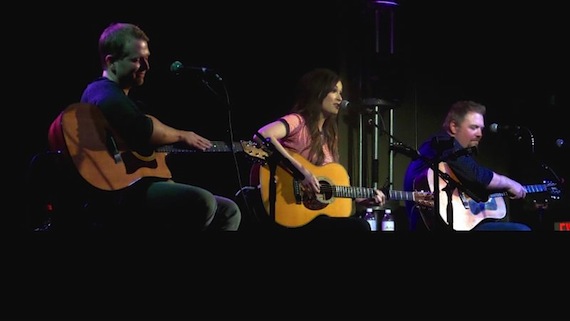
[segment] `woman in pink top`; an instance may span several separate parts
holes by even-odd
[[[260,128],[255,136],[255,139],[262,139],[283,156],[290,165],[295,167],[304,177],[300,184],[301,189],[309,193],[321,193],[321,185],[319,180],[311,170],[310,164],[318,166],[339,162],[337,117],[342,99],[343,85],[339,75],[330,69],[319,68],[309,71],[299,79],[294,105],[290,113]],[[359,229],[371,230],[366,221],[358,217],[334,217],[324,214],[317,216],[310,222],[302,227],[311,227],[322,229],[351,227]],[[356,198],[356,202],[364,202],[374,205],[383,205],[387,198],[381,190],[375,190],[374,196],[370,198]],[[299,157],[294,157],[295,152],[308,162],[299,161]]]

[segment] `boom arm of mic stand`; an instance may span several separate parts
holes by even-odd
[[[452,179],[450,176],[439,169],[439,163],[445,160],[440,158],[439,156],[432,160],[428,159],[422,155],[416,150],[411,147],[406,145],[388,133],[387,134],[398,143],[391,145],[391,149],[402,154],[409,157],[413,160],[420,159],[429,165],[433,172],[434,215],[440,215],[439,211],[440,209],[439,195],[440,191],[439,184],[439,178],[441,178],[448,183],[444,189],[446,191],[448,203],[446,208],[447,210],[447,222],[452,228],[453,222],[452,191],[456,188],[460,191],[464,192],[477,202],[481,202],[480,198],[473,193],[459,182]],[[455,152],[449,156],[456,157],[465,154],[469,154],[473,153],[473,149],[465,149],[456,154]]]
[[[269,161],[281,166],[282,167],[287,170],[292,174],[295,179],[304,181],[305,177],[297,167],[293,165],[291,161],[280,152],[275,145],[271,142],[270,138],[266,138],[258,132],[255,134],[262,140],[265,147],[267,147],[270,151]]]
[[[482,199],[458,181],[457,181],[452,178],[446,173],[441,172],[438,168],[439,175],[450,185],[450,184],[461,192],[465,193],[467,195],[477,203],[487,201]],[[456,159],[461,156],[468,155],[472,155],[470,154],[476,153],[476,147],[467,147],[469,148],[464,148],[456,151],[448,155],[447,157],[440,159],[440,162],[444,162],[450,159]]]
[[[265,138],[261,133],[257,132],[256,135],[261,141],[264,146],[270,150],[269,156],[267,159],[267,163],[269,167],[270,171],[269,180],[269,207],[270,205],[269,216],[275,220],[276,187],[276,183],[274,178],[276,173],[276,167],[279,165],[290,171],[295,178],[299,180],[304,180],[305,176],[292,164],[290,160],[283,155],[270,140],[269,138]]]
[[[446,160],[438,157],[434,160],[428,159],[422,155],[415,149],[405,144],[383,129],[379,127],[381,131],[385,133],[395,141],[397,142],[389,147],[394,151],[409,157],[413,160],[420,159],[429,164],[432,169],[434,175],[433,179],[434,189],[434,215],[439,215],[439,195],[440,191],[439,186],[439,180],[440,176],[447,184],[446,188],[444,188],[447,192],[448,197],[447,216],[447,221],[452,227],[453,215],[452,201],[451,196],[452,192],[456,187],[459,191],[463,192],[477,202],[483,202],[480,198],[471,191],[465,187],[459,182],[452,179],[448,174],[441,171],[438,166],[439,163]],[[472,154],[475,150],[471,148],[466,148],[450,155],[449,158],[456,157],[463,155]]]
[[[559,184],[563,185],[565,181],[564,178],[559,177],[552,168],[543,162],[541,162],[541,167],[545,170],[551,173],[552,175]]]
[[[449,227],[449,230],[453,230],[453,213],[452,198],[453,190],[457,189],[459,192],[463,192],[477,202],[483,202],[480,198],[458,181],[454,179],[447,173],[442,172],[438,167],[439,163],[451,158],[456,158],[462,155],[473,153],[473,149],[467,148],[468,149],[463,149],[451,154],[446,158],[440,158],[439,156],[434,160],[430,161],[430,165],[433,171],[434,191],[434,212],[436,209],[439,213],[439,176],[448,184],[442,189],[446,192],[447,198],[447,204],[446,211],[447,223]]]
[[[405,144],[386,131],[382,128],[380,128],[382,132],[386,133],[391,138],[397,143],[393,144],[389,147],[394,151],[399,152],[404,155],[409,157],[413,160],[420,159],[431,166],[433,173],[433,197],[434,201],[433,214],[434,216],[439,217],[440,216],[439,209],[440,205],[439,196],[439,176],[446,180],[445,173],[439,170],[438,166],[439,162],[439,156],[435,161],[428,159],[413,148]],[[452,195],[448,194],[448,203],[447,212],[448,222],[450,222],[449,218],[452,217],[451,196]]]

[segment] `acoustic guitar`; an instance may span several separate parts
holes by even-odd
[[[276,190],[274,209],[276,223],[288,227],[299,227],[308,223],[317,216],[323,214],[333,217],[349,217],[353,211],[353,198],[369,198],[374,196],[375,188],[349,186],[349,176],[345,168],[340,163],[331,163],[321,166],[317,166],[311,163],[301,155],[292,151],[288,152],[318,178],[320,183],[320,193],[315,194],[303,192],[299,181],[286,169],[281,166],[276,166],[274,179]],[[414,201],[425,206],[433,206],[433,199],[430,192],[415,192],[390,190],[386,195],[389,199]],[[271,213],[270,190],[270,165],[266,163],[259,167],[259,179],[261,196],[266,213]]]
[[[471,230],[485,219],[501,219],[505,217],[507,213],[507,207],[504,198],[508,196],[508,192],[501,192],[493,193],[483,202],[477,202],[466,194],[454,188],[451,199],[453,215],[452,217],[453,223],[452,229],[458,231],[467,231]],[[439,196],[439,217],[430,213],[434,208],[419,208],[422,215],[429,225],[436,223],[433,219],[440,219],[438,223],[444,222],[449,227],[447,216],[448,197],[444,189],[448,183],[440,177],[438,182],[440,191]],[[560,191],[553,182],[547,181],[541,184],[523,185],[528,194],[534,193],[547,192],[553,195],[559,195]],[[440,172],[447,173],[454,181],[459,181],[452,170],[445,162],[440,162],[439,167]],[[426,175],[419,180],[427,179],[429,191],[434,192],[433,170],[429,168]],[[413,186],[419,189],[421,183]]]
[[[99,108],[94,105],[83,103],[74,103],[64,109],[52,123],[49,128],[48,141],[51,150],[60,151],[69,156],[80,174],[91,185],[99,189],[109,191],[119,190],[127,187],[144,177],[154,177],[168,179],[172,178],[172,174],[166,163],[166,155],[173,153],[224,152],[242,152],[258,161],[264,161],[267,156],[266,152],[250,141],[233,142],[231,145],[221,141],[213,141],[213,146],[205,151],[190,149],[178,148],[168,145],[157,148],[151,156],[145,156],[128,149],[123,141],[109,125]]]

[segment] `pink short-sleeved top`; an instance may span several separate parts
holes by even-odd
[[[311,140],[309,129],[305,124],[304,118],[299,113],[291,113],[280,118],[287,128],[287,135],[279,141],[286,148],[290,149],[299,154],[314,164],[314,161],[309,156]],[[323,165],[334,162],[334,158],[327,145],[323,145],[323,149],[325,157],[323,164],[315,164],[316,165]]]

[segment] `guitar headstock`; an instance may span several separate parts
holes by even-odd
[[[562,194],[561,190],[557,187],[557,183],[550,181],[544,181],[544,185],[547,191],[552,199],[560,199]]]
[[[261,162],[265,162],[267,157],[269,157],[269,153],[263,148],[258,146],[259,145],[252,141],[245,141],[241,140],[240,143],[243,149],[244,154],[245,153],[249,156],[255,161]]]
[[[433,207],[434,205],[434,197],[433,193],[429,192],[421,191],[414,191],[413,194],[414,202],[421,206],[428,207]]]
[[[561,200],[562,191],[557,187],[557,183],[550,181],[545,180],[542,184],[536,185],[539,192],[543,192],[537,196],[541,197],[532,197],[532,208],[539,210],[544,210],[548,209],[551,200]],[[529,192],[533,192],[532,190]]]

